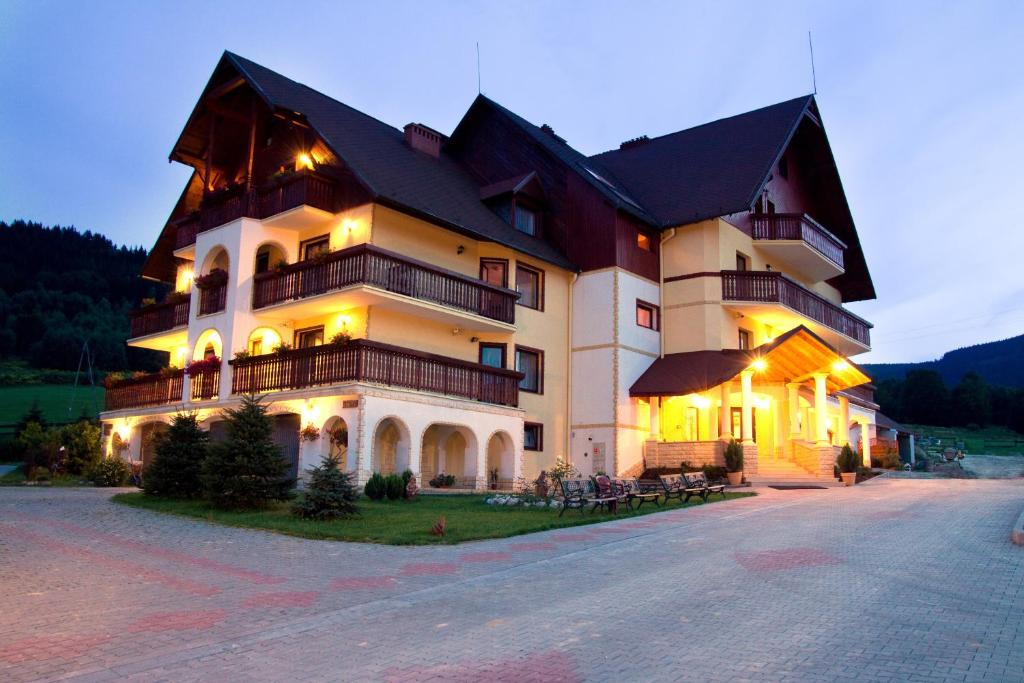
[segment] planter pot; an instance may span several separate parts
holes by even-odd
[[[856,482],[856,478],[857,474],[855,472],[847,473],[843,472],[845,473],[841,473],[841,478],[845,486],[853,486]]]
[[[490,490],[497,490],[498,486],[497,483],[490,483],[489,486]]]
[[[730,486],[738,486],[742,483],[743,475],[742,470],[737,472],[727,472],[727,478]]]

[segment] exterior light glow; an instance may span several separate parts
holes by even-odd
[[[763,372],[767,368],[767,364],[765,360],[761,358],[757,358],[759,359],[754,360],[751,366],[752,369],[759,372]]]
[[[754,402],[754,406],[759,409],[766,410],[771,407],[771,400],[766,397],[755,397]]]
[[[707,409],[711,404],[711,400],[705,397],[696,394],[692,396],[691,401],[692,405],[700,409]]]
[[[832,365],[832,370],[835,372],[842,372],[847,370],[850,368],[850,364],[844,360],[836,360]]]
[[[299,169],[303,169],[314,170],[314,161],[310,154],[304,152],[297,155],[296,164]]]
[[[182,278],[184,282],[186,287],[190,285],[193,281],[195,277],[194,271],[191,269],[185,269],[182,274]]]
[[[350,232],[354,230],[356,226],[356,222],[352,219],[347,218],[342,221],[342,227]]]

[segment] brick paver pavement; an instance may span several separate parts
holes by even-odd
[[[582,528],[450,547],[408,548],[312,541],[212,525],[113,505],[103,490],[0,488],[0,681],[71,679],[80,681],[491,680],[849,680],[906,681],[1024,680],[1024,549],[1008,543],[1008,531],[1024,503],[1024,481],[893,480],[830,491],[767,491],[756,497]]]

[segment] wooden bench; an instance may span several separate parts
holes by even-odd
[[[704,472],[690,472],[682,475],[688,489],[703,489],[703,494],[700,496],[706,501],[711,494],[717,493],[721,494],[723,499],[726,497],[725,492],[725,485],[718,483],[713,484],[709,482]]]
[[[633,501],[639,501],[635,509],[639,510],[645,502],[653,501],[656,506],[660,507],[659,499],[661,495],[660,491],[660,487],[657,483],[653,483],[646,486],[635,478],[615,480],[622,486],[626,497],[625,502],[628,509],[633,510]]]
[[[592,513],[599,507],[606,507],[613,503],[617,504],[618,498],[613,495],[600,495],[592,479],[567,479],[558,481],[563,495],[562,507],[559,514],[560,518],[568,508],[579,509],[582,515],[587,504],[593,504]]]

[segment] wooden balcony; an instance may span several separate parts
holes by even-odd
[[[220,378],[220,368],[216,368],[190,374],[190,393],[192,401],[208,400],[216,398],[219,394]]]
[[[139,377],[115,381],[109,384],[105,393],[105,410],[109,411],[181,403],[183,399],[183,370],[169,370]]]
[[[233,361],[232,390],[234,394],[271,392],[353,382],[363,382],[433,393],[513,407],[518,405],[518,384],[522,376],[517,372],[366,340],[356,340],[344,345],[332,344],[264,355]]]
[[[256,276],[254,284],[253,309],[258,309],[360,286],[370,287],[511,325],[515,323],[515,304],[519,295],[515,291],[491,285],[483,281],[425,263],[367,244],[363,244]]]
[[[772,311],[764,312],[764,304],[778,305],[810,321],[810,327],[824,326],[826,332],[834,332],[855,343],[853,348],[828,334],[822,335],[835,346],[846,353],[855,353],[870,349],[870,323],[798,284],[777,271],[721,271],[722,297],[724,302],[738,302],[752,306],[736,306],[741,312],[748,313],[753,317],[764,319],[767,324],[783,329],[793,326],[795,316],[777,315]]]
[[[169,331],[179,327],[187,326],[189,318],[190,299],[187,295],[164,303],[148,305],[130,313],[130,338],[143,337]]]
[[[200,209],[175,221],[176,231],[175,249],[183,249],[195,243],[197,234],[207,231],[243,217],[265,219],[298,207],[307,206],[329,213],[335,212],[337,189],[335,181],[314,171],[299,171],[270,181],[248,193],[240,188],[219,191],[204,198]]]
[[[844,273],[844,253],[847,245],[813,219],[805,214],[756,214],[751,216],[752,236],[758,247],[792,269],[805,275],[813,281],[821,281]]]

